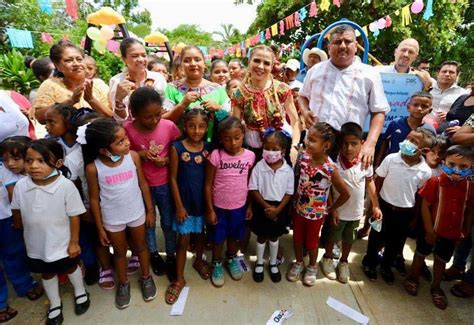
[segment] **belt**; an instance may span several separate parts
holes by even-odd
[[[387,207],[389,209],[393,211],[404,212],[409,212],[413,211],[414,207],[408,207],[410,208],[402,207],[398,207],[391,204],[380,198],[381,203]]]

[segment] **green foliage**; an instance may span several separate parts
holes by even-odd
[[[182,42],[186,44],[191,44],[199,46],[214,46],[218,43],[212,39],[212,34],[208,32],[202,31],[198,25],[182,24],[172,30],[161,29],[160,31],[168,37],[169,41],[172,45],[177,43]]]
[[[229,46],[235,43],[238,43],[244,37],[236,27],[232,24],[221,24],[222,31],[216,31],[212,33],[222,38],[221,42],[223,47],[224,46]]]
[[[94,53],[93,54],[97,64],[98,77],[104,81],[108,84],[111,77],[121,72],[124,65],[122,60],[114,54],[108,51],[107,51],[102,55]]]
[[[0,56],[0,89],[14,90],[25,95],[29,94],[31,90],[38,87],[40,83],[36,78],[31,70],[26,68],[24,64],[24,58],[20,52],[14,50]]]

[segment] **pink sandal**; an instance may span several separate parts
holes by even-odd
[[[110,267],[110,269],[104,270],[100,269],[99,278],[99,287],[105,290],[111,290],[115,288],[115,282],[113,276],[113,271]]]
[[[127,275],[132,275],[136,273],[140,267],[140,265],[139,260],[137,256],[132,256],[130,260],[129,261],[127,268]]]

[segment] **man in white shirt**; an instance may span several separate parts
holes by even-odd
[[[356,38],[354,29],[347,25],[340,25],[331,32],[329,47],[330,60],[322,62],[314,66],[309,70],[299,94],[299,101],[302,114],[307,128],[316,121],[329,123],[335,130],[339,130],[342,125],[347,122],[354,122],[363,127],[367,116],[371,114],[370,127],[367,139],[361,150],[359,158],[361,158],[363,167],[366,168],[373,163],[375,145],[382,129],[385,117],[390,108],[384,92],[380,76],[374,68],[355,60],[355,54],[357,50]]]

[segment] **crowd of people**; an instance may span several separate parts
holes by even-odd
[[[395,50],[393,65],[375,67],[362,63],[358,57],[355,30],[343,24],[330,32],[328,54],[320,48],[307,48],[301,55],[306,68],[300,70],[299,57],[282,64],[278,47],[257,46],[252,49],[247,68],[238,60],[214,59],[208,70],[202,50],[195,46],[186,46],[170,65],[149,56],[141,41],[128,37],[121,42],[120,53],[126,68],[107,84],[98,77],[95,60],[67,40],[51,46],[50,57],[27,62],[42,84],[29,95],[32,101],[28,119],[8,91],[0,91],[0,235],[3,267],[0,279],[0,323],[14,318],[18,312],[8,305],[5,272],[18,295],[36,301],[46,292],[50,304],[45,324],[62,324],[63,318],[59,284],[69,280],[74,288],[75,314],[86,313],[91,301],[85,285],[98,285],[105,290],[116,290],[115,306],[122,310],[130,305],[130,283],[127,276],[139,271],[143,299],[148,302],[158,296],[152,273],[167,276],[170,282],[165,294],[166,303],[175,304],[185,284],[186,251],[194,252],[193,267],[203,280],[210,280],[216,288],[225,285],[225,268],[233,280],[242,279],[241,254],[246,252],[251,232],[256,235],[255,254],[257,258],[252,273],[253,281],[264,282],[266,244],[269,248],[267,273],[273,283],[280,282],[284,253],[278,238],[292,233],[295,260],[286,271],[286,280],[313,286],[320,270],[328,279],[349,282],[349,254],[357,237],[369,236],[363,263],[364,273],[370,281],[377,281],[379,266],[381,277],[388,285],[395,282],[394,268],[404,276],[403,285],[409,295],[417,295],[420,275],[432,281],[431,293],[434,306],[445,310],[449,301],[440,286],[442,279],[461,279],[450,291],[457,297],[474,297],[474,269],[465,270],[474,239],[472,230],[474,193],[471,189],[473,169],[473,92],[456,85],[461,65],[448,60],[439,67],[435,79],[430,77],[426,60],[413,67],[420,51],[416,39],[404,39]],[[408,116],[393,120],[382,133],[389,107],[379,72],[417,74],[424,88],[407,101]],[[417,239],[415,257],[407,273],[402,252],[408,235]],[[46,125],[47,137],[37,140],[30,121]],[[157,247],[156,209],[164,239],[164,248]],[[423,260],[433,252],[435,258],[432,272]],[[212,250],[210,264],[205,258],[204,249]],[[31,273],[41,274],[41,285],[32,278]],[[318,267],[318,247],[325,250]],[[370,119],[367,133],[363,129],[366,118]],[[453,267],[445,269],[454,253]],[[127,251],[133,252],[127,262]]]

